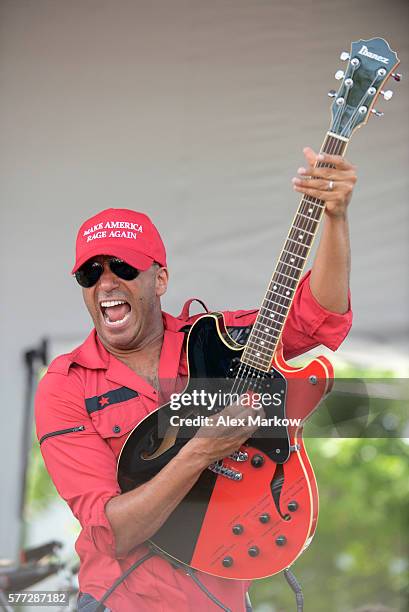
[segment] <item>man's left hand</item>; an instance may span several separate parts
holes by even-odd
[[[357,180],[356,167],[340,155],[316,154],[311,148],[307,147],[303,149],[308,166],[306,168],[302,167],[298,169],[298,176],[292,179],[294,190],[298,191],[309,196],[325,201],[326,207],[326,213],[331,217],[341,217],[346,215],[347,207],[351,199],[354,187]],[[327,164],[334,167],[314,167],[317,162]]]

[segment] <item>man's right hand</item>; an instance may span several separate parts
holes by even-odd
[[[258,428],[256,424],[249,424],[249,415],[253,418],[257,416],[263,418],[265,414],[262,408],[258,409],[247,406],[240,404],[233,404],[225,408],[219,413],[211,415],[212,425],[202,425],[195,435],[184,447],[184,452],[191,457],[196,457],[202,464],[204,469],[214,462],[224,458],[228,456],[239,449],[242,444],[247,441]],[[235,420],[237,424],[233,424]]]
[[[236,404],[226,408],[215,416],[215,423],[220,416],[244,419],[244,425],[235,425],[200,427],[195,436],[180,449],[179,453],[172,459],[150,480],[133,490],[110,499],[106,505],[106,514],[114,532],[116,553],[118,557],[124,556],[134,547],[150,538],[159,529],[197,481],[204,470],[214,462],[227,456],[239,449],[258,427],[248,425],[248,416],[264,415],[263,410],[256,410],[250,407]]]

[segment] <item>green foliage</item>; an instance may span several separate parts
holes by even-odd
[[[50,503],[58,498],[57,492],[49,476],[44,464],[37,439],[34,434],[28,467],[26,493],[25,518],[34,520],[36,513],[48,507]]]
[[[409,600],[409,444],[401,439],[376,439],[307,440],[307,449],[317,477],[320,493],[320,514],[317,531],[313,542],[292,568],[303,588],[306,612],[350,612],[368,604],[381,604],[396,612],[406,610]],[[271,578],[255,582],[250,592],[255,609],[272,612],[295,611],[295,597],[281,574]]]

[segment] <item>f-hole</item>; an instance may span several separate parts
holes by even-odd
[[[284,469],[282,464],[277,464],[275,472],[273,477],[270,483],[270,487],[275,506],[278,513],[282,519],[287,521],[291,519],[291,516],[288,514],[282,514],[280,507],[280,501],[281,493],[284,483],[285,478],[284,475]]]

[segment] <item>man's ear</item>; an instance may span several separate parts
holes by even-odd
[[[158,267],[156,271],[156,277],[155,282],[156,290],[156,294],[159,298],[166,293],[167,289],[168,282],[169,276],[168,269],[165,267]]]

